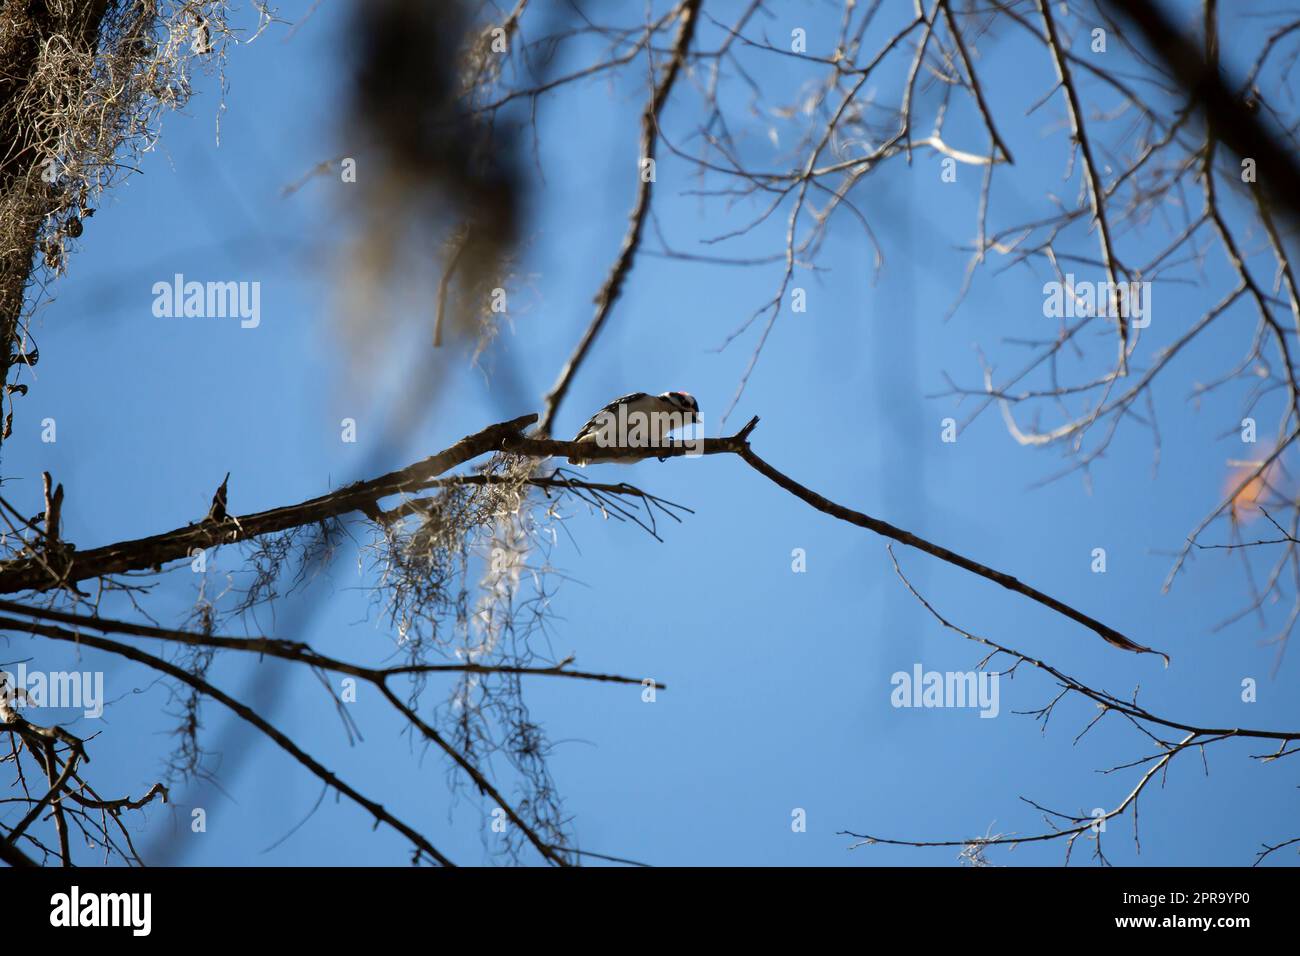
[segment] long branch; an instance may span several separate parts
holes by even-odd
[[[1094,219],[1097,227],[1100,250],[1111,289],[1119,289],[1119,277],[1104,200],[1104,192],[1086,130],[1081,106],[1061,41],[1058,36],[1048,0],[1038,0],[1039,11],[1045,26],[1047,45],[1052,55],[1060,86],[1065,94],[1072,135],[1080,150],[1083,171]],[[1127,308],[1120,310],[1116,320],[1119,336],[1118,372],[1122,375],[1127,374],[1128,343]]]
[[[615,262],[596,298],[596,312],[586,331],[545,399],[545,411],[539,429],[540,434],[549,435],[557,411],[567,392],[577,371],[609,316],[634,262],[650,207],[654,177],[642,169],[636,198],[629,216],[629,225]],[[701,0],[682,0],[677,12],[678,26],[670,58],[641,116],[640,162],[653,162],[658,138],[659,118],[683,65],[694,34]]]
[[[300,527],[359,511],[375,513],[378,500],[395,494],[419,491],[444,472],[501,447],[503,441],[536,421],[536,413],[491,426],[422,461],[371,480],[354,483],[332,492],[303,502],[222,521],[203,521],[145,538],[121,542],[94,549],[33,556],[0,563],[0,593],[48,589],[101,576],[155,568],[172,561],[190,558],[195,551]]]
[[[177,642],[192,646],[248,652],[360,678],[378,684],[391,677],[443,673],[504,674],[527,676],[547,676],[640,686],[644,679],[630,676],[567,669],[568,661],[549,666],[488,665],[471,662],[451,664],[406,664],[383,668],[366,667],[323,654],[305,643],[266,637],[230,637],[165,628],[41,607],[0,599],[0,611],[95,631]],[[0,618],[0,628],[29,630],[25,623]],[[667,685],[656,682],[657,689],[664,690]]]
[[[1168,663],[1168,655],[1137,643],[1109,626],[1009,575],[973,560],[888,523],[837,504],[802,486],[761,459],[746,446],[739,454],[752,467],[781,487],[820,511],[922,551],[949,563],[999,584],[1083,625],[1096,633],[1114,647],[1138,653],[1157,653]]]
[[[439,454],[400,471],[303,503],[217,524],[228,542],[361,510],[378,516],[377,502],[381,496],[423,488],[445,470],[491,450],[539,458],[574,455],[593,461],[615,458],[648,459],[735,453],[762,475],[820,511],[922,551],[1026,597],[1090,629],[1116,648],[1139,653],[1157,653],[1168,662],[1168,655],[1135,642],[1117,630],[1011,576],[895,526],[826,499],[778,471],[751,450],[748,438],[759,422],[756,416],[733,436],[674,442],[660,447],[611,447],[523,436],[520,431],[538,417],[532,414],[484,429]],[[214,532],[199,524],[138,541],[108,546],[85,552],[70,552],[62,581],[77,581],[100,575],[149,568],[167,560],[186,557],[198,534],[205,540]],[[44,590],[56,585],[42,562],[22,560],[0,567],[0,594],[29,589]]]

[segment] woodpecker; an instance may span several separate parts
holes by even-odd
[[[572,441],[593,443],[600,447],[658,447],[664,445],[669,432],[700,421],[699,407],[695,398],[685,391],[669,391],[658,395],[636,392],[619,397],[602,408],[580,430]],[[627,464],[642,460],[634,457],[602,458],[597,461]],[[569,464],[585,466],[590,459],[569,457]]]

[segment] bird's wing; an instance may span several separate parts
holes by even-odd
[[[648,393],[640,392],[633,392],[620,397],[610,402],[588,420],[578,432],[573,441],[580,441],[586,436],[600,430],[602,423],[602,416],[608,413],[616,413],[619,406],[625,404],[630,403],[650,397]]]

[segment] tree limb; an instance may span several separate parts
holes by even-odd
[[[565,396],[578,369],[610,314],[634,261],[650,206],[654,178],[641,171],[640,182],[635,202],[629,217],[629,225],[616,261],[596,298],[596,312],[589,326],[545,399],[545,411],[538,430],[540,435],[549,435],[558,408]],[[678,9],[678,29],[673,45],[671,57],[642,115],[641,122],[640,162],[653,161],[658,137],[659,115],[666,103],[683,65],[695,30],[701,0],[683,0]]]
[[[166,560],[188,557],[190,547],[227,543],[361,510],[378,516],[377,501],[383,496],[424,488],[445,470],[491,450],[539,458],[578,455],[593,462],[608,458],[666,458],[734,453],[761,474],[818,510],[915,548],[1022,595],[1092,630],[1113,646],[1130,652],[1159,654],[1168,664],[1169,656],[1138,643],[1092,617],[1004,573],[885,522],[837,504],[803,486],[768,464],[749,448],[749,436],[760,421],[755,416],[733,436],[670,443],[655,447],[602,447],[590,442],[580,443],[522,436],[521,429],[538,418],[533,414],[483,429],[435,456],[398,471],[304,503],[231,520],[217,528],[190,526],[150,538],[71,554],[62,581],[69,582],[153,566]],[[56,584],[42,566],[25,559],[0,565],[0,594],[28,589],[45,590]]]

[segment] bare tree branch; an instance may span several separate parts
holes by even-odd
[[[676,9],[678,28],[670,57],[642,115],[639,165],[640,179],[636,199],[629,217],[629,226],[616,260],[597,297],[595,316],[545,399],[545,408],[538,430],[539,435],[549,435],[557,412],[577,371],[609,316],[633,264],[650,207],[654,174],[643,165],[654,161],[659,133],[659,118],[682,68],[696,28],[701,0],[683,0]]]

